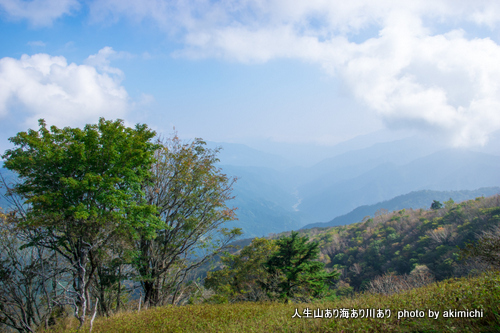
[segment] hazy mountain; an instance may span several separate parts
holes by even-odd
[[[418,137],[412,137],[390,142],[378,143],[366,148],[350,151],[331,158],[326,159],[306,170],[307,176],[307,182],[298,187],[301,196],[306,197],[310,195],[324,190],[333,184],[358,177],[371,170],[379,166],[390,164],[397,166],[402,165],[440,150],[441,146],[433,144],[428,140],[424,140]]]
[[[280,156],[260,151],[241,144],[208,142],[207,146],[211,148],[220,147],[222,148],[218,156],[220,160],[219,166],[228,176],[239,178],[233,187],[234,199],[228,202],[229,207],[238,207],[236,212],[238,220],[228,223],[227,227],[241,227],[244,233],[243,237],[261,237],[271,233],[276,233],[286,230],[297,229],[310,221],[304,213],[298,211],[294,208],[299,203],[294,179],[298,179],[304,173],[302,168],[294,166],[291,162]]]
[[[296,143],[278,142],[269,140],[251,141],[247,142],[247,145],[257,150],[279,156],[283,157],[287,160],[298,166],[309,167],[314,165],[328,158],[331,158],[350,151],[358,150],[370,147],[377,143],[390,142],[411,136],[407,131],[396,131],[383,129],[372,133],[357,136],[348,140],[339,143],[334,145],[323,145],[311,143]]]
[[[266,235],[271,232],[276,233],[285,230],[299,229],[303,225],[311,220],[306,217],[304,213],[296,211],[293,206],[298,204],[297,196],[294,194],[292,185],[289,180],[288,176],[282,172],[268,168],[234,166],[228,165],[222,165],[221,167],[228,176],[237,176],[238,180],[233,187],[233,195],[236,197],[228,203],[230,207],[237,207],[237,214],[238,220],[227,225],[236,226],[242,228],[244,232],[244,237],[261,237]]]
[[[500,157],[488,154],[460,149],[446,149],[420,137],[408,137],[396,141],[380,142],[361,149],[348,151],[322,161],[310,167],[298,167],[276,155],[262,152],[244,145],[220,143],[223,149],[220,154],[221,166],[228,174],[240,177],[234,188],[235,199],[230,204],[239,208],[237,212],[240,221],[231,223],[245,229],[245,237],[260,236],[270,233],[300,228],[305,224],[317,221],[326,221],[364,205],[370,205],[414,191],[425,190],[447,191],[452,190],[467,190],[500,185],[500,177],[497,172],[500,166]],[[361,138],[357,143],[355,139],[352,146],[367,144],[365,138]],[[491,151],[492,146],[484,146],[482,150]],[[350,143],[343,143],[343,147],[348,147]]]
[[[254,149],[242,144],[227,143],[211,142],[207,142],[207,147],[212,149],[218,147],[222,148],[219,153],[218,156],[221,165],[227,165],[251,167],[263,167],[276,169],[280,170],[292,167],[294,164],[288,160],[280,156],[264,152]]]
[[[460,149],[446,149],[414,160],[403,165],[392,163],[381,164],[357,177],[341,181],[325,179],[322,190],[303,198],[298,209],[318,221],[324,221],[346,213],[359,206],[372,204],[398,196],[412,191],[428,189],[433,190],[470,190],[482,187],[496,186],[500,185],[500,156],[497,156]],[[309,189],[309,193],[313,192]]]
[[[404,209],[418,209],[420,208],[429,209],[434,199],[442,202],[453,199],[456,203],[482,196],[487,197],[500,193],[500,187],[488,187],[475,190],[453,191],[435,191],[429,190],[417,191],[395,197],[395,198],[372,205],[366,205],[358,207],[349,213],[344,215],[339,216],[328,222],[314,223],[306,225],[301,229],[306,229],[318,227],[329,227],[349,224],[359,222],[366,216],[374,216],[379,209],[387,209],[389,212]]]

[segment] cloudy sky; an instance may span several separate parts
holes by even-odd
[[[56,126],[78,126],[97,121],[99,117],[125,119],[128,124],[146,123],[161,133],[171,133],[174,126],[182,138],[201,137],[207,140],[244,143],[263,142],[309,143],[332,145],[355,136],[384,129],[423,133],[456,146],[476,146],[486,143],[490,134],[500,129],[500,1],[438,0],[425,1],[357,0],[345,1],[323,0],[286,1],[280,0],[180,0],[176,1],[156,0],[0,0],[0,150],[7,148],[7,138],[20,131],[36,127],[39,117]]]

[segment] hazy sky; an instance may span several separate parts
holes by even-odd
[[[36,128],[39,117],[59,126],[76,126],[95,121],[100,117],[125,119],[128,124],[146,123],[161,133],[171,133],[174,125],[182,138],[199,137],[212,141],[245,142],[269,140],[278,142],[332,144],[363,134],[386,128],[421,132],[460,146],[484,144],[492,132],[500,129],[500,1],[435,0],[427,1],[356,0],[344,1],[322,0],[289,1],[233,0],[214,1],[198,0],[171,1],[157,0],[34,0],[30,1],[0,0],[0,150],[7,148],[6,139],[19,131]]]

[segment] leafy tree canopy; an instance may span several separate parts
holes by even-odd
[[[15,192],[21,195],[31,207],[26,218],[29,224],[60,227],[68,231],[67,224],[73,222],[79,222],[73,225],[88,234],[113,221],[118,228],[133,231],[130,227],[139,223],[149,226],[152,233],[161,221],[154,217],[154,207],[138,200],[142,196],[141,185],[148,176],[153,162],[153,154],[157,146],[149,140],[156,134],[145,125],[137,125],[135,129],[125,127],[122,120],[110,121],[101,118],[98,124],[86,125],[83,129],[66,127],[62,129],[53,126],[48,129],[44,120],[39,120],[39,131],[20,132],[9,140],[17,147],[6,151],[3,157],[7,169],[17,172],[21,181],[15,188]]]

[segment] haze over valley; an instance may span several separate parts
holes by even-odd
[[[348,213],[360,206],[376,204],[402,195],[417,196],[423,194],[408,194],[412,192],[428,190],[425,199],[409,200],[404,205],[379,204],[378,208],[397,210],[404,208],[429,208],[434,199],[445,201],[451,198],[458,202],[481,196],[490,196],[498,193],[500,184],[500,143],[494,140],[480,149],[449,148],[442,144],[433,144],[432,140],[416,136],[373,144],[368,136],[345,142],[339,147],[323,147],[323,155],[329,157],[311,166],[302,166],[279,155],[254,149],[242,144],[209,143],[209,147],[222,147],[219,166],[228,174],[239,178],[234,188],[235,199],[230,203],[238,208],[237,213],[239,220],[234,223],[245,231],[245,237],[263,236],[287,230],[296,230],[310,224],[318,226],[335,218]],[[359,222],[364,217],[375,213],[376,209],[364,215],[342,220],[344,224]]]

